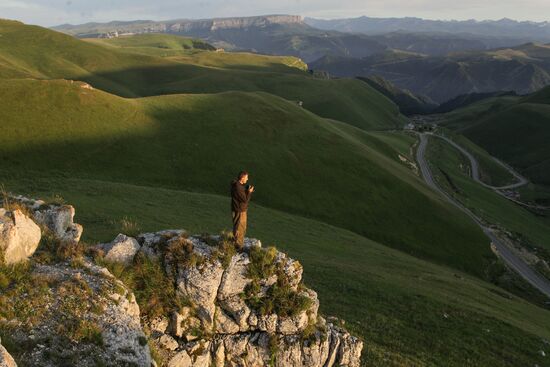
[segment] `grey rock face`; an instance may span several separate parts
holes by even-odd
[[[175,286],[180,297],[188,300],[191,305],[169,315],[170,321],[165,333],[156,338],[156,342],[168,355],[168,366],[256,366],[286,366],[327,367],[338,366],[359,367],[363,343],[343,329],[318,316],[319,303],[316,292],[301,284],[303,269],[300,263],[279,252],[272,258],[277,270],[266,278],[252,279],[249,271],[252,260],[250,252],[253,247],[260,248],[261,242],[251,239],[245,239],[245,251],[235,253],[224,262],[217,255],[216,241],[222,240],[218,235],[206,239],[194,236],[179,238],[179,234],[165,232],[164,235],[150,234],[139,236],[144,247],[156,257],[164,258],[168,271],[176,269]],[[269,297],[271,287],[285,285],[291,291],[309,300],[307,307],[293,314],[279,315],[275,312],[266,313],[252,306],[244,295],[253,282],[260,288],[256,297]],[[186,259],[195,258],[195,263],[178,262],[173,254],[163,253],[162,249],[171,248],[174,252],[174,246],[184,246],[188,251]],[[167,342],[174,340],[178,346]]]
[[[39,244],[41,237],[41,230],[32,219],[28,217],[19,210],[8,212],[4,209],[0,209],[0,255],[4,256],[1,260],[7,264],[11,264],[27,260],[35,251]]]

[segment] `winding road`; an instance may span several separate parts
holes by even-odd
[[[469,152],[465,149],[456,143],[452,140],[444,136],[436,134],[428,133],[429,135],[437,137],[444,140],[454,147],[458,150],[470,160],[472,171],[472,177],[475,181],[484,186],[491,189],[496,190],[502,190],[511,189],[515,188],[520,187],[528,183],[528,180],[499,160],[495,159],[494,160],[503,167],[511,173],[518,181],[517,183],[509,185],[503,186],[498,187],[487,184],[480,180],[479,165],[477,159]]]
[[[430,187],[441,194],[448,201],[461,210],[476,222],[477,225],[482,229],[484,233],[490,240],[505,263],[513,269],[528,282],[548,297],[550,298],[550,282],[535,272],[519,257],[512,252],[494,233],[490,228],[486,227],[483,223],[477,216],[448,194],[436,184],[428,164],[425,158],[425,153],[428,141],[427,134],[419,133],[420,141],[416,155],[416,159],[419,165],[423,178]]]
[[[502,186],[493,186],[483,182],[480,178],[479,164],[476,158],[468,151],[447,137],[437,134],[429,133],[425,134],[436,137],[444,140],[458,150],[470,160],[471,172],[472,179],[481,185],[494,191],[506,199],[524,207],[537,210],[550,210],[549,207],[533,205],[528,204],[515,199],[508,196],[500,190],[507,190],[517,188],[525,185],[529,183],[529,181],[518,173],[508,165],[492,156],[493,160],[506,169],[509,173],[515,177],[518,182],[513,184]]]

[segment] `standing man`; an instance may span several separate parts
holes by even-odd
[[[233,234],[238,247],[242,249],[244,245],[244,237],[246,232],[247,222],[247,210],[251,195],[254,191],[254,187],[246,184],[248,180],[248,172],[242,170],[235,181],[234,179],[231,184],[231,205],[233,224]]]

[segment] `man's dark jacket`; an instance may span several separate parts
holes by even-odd
[[[231,184],[231,210],[234,212],[243,212],[247,211],[251,195],[251,192],[247,191],[245,186],[235,179]]]

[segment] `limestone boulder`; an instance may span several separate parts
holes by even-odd
[[[0,208],[0,253],[3,257],[2,261],[7,264],[11,264],[27,260],[31,256],[32,256],[40,243],[41,235],[41,230],[37,224],[20,210],[14,210],[10,212]]]
[[[80,239],[83,231],[83,228],[80,224],[74,223],[75,209],[72,205],[63,205],[59,206],[55,205],[51,205],[45,208],[39,209],[34,212],[34,217],[37,222],[49,228],[56,237],[63,241],[78,243]]]
[[[139,250],[140,246],[138,242],[135,238],[130,237],[123,234],[119,234],[112,242],[105,244],[98,245],[102,251],[103,249],[105,261],[128,264],[132,262],[134,257]]]

